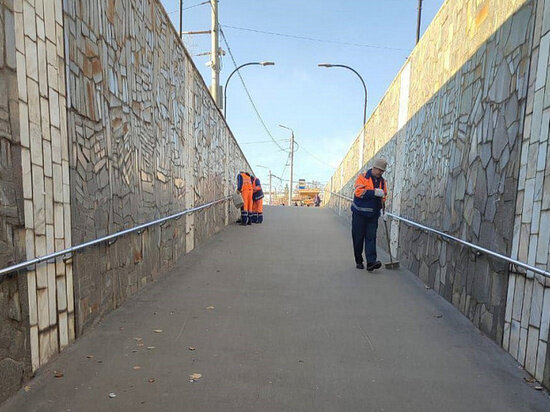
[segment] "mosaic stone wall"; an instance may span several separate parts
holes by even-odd
[[[550,0],[537,1],[537,9],[530,68],[528,95],[525,120],[522,135],[519,179],[514,224],[511,257],[549,271],[550,221],[550,169],[548,140],[550,119],[550,85],[548,75],[550,40]],[[547,350],[549,337],[550,315],[550,280],[532,272],[528,271],[521,274],[511,273],[508,287],[503,346],[528,371],[550,388],[550,351]]]
[[[549,116],[544,121],[546,72],[549,45],[545,38],[544,22],[550,12],[541,0],[505,2],[473,0],[461,2],[446,2],[413,52],[366,126],[367,134],[366,169],[375,155],[386,157],[391,165],[386,174],[390,190],[388,210],[503,254],[543,267],[547,266],[548,236],[544,231],[544,180]],[[524,276],[511,275],[508,289],[509,268],[507,264],[477,254],[405,225],[391,222],[391,246],[403,264],[454,305],[485,333],[509,350],[527,370],[547,385],[550,378],[546,349],[550,300],[547,310],[542,309],[543,284],[527,286]],[[358,156],[350,151],[331,180],[333,191],[351,196],[357,170],[349,160]],[[325,197],[330,206],[349,216],[349,203],[327,193]],[[534,80],[534,67],[544,68],[543,75]],[[381,247],[386,244],[384,234],[379,231]],[[545,51],[539,60],[538,42]],[[538,126],[535,140],[529,131]],[[534,311],[536,320],[530,324],[529,317]],[[535,299],[528,290],[537,290]]]
[[[19,128],[21,149],[22,195],[24,206],[25,244],[25,258],[30,259],[60,250],[71,245],[71,232],[69,184],[69,152],[67,139],[65,101],[65,68],[63,35],[62,0],[40,1],[14,0],[15,39],[18,92]],[[26,272],[28,312],[30,327],[30,350],[32,371],[44,364],[56,353],[68,345],[74,338],[74,312],[72,286],[72,267],[70,262],[57,261],[40,264]]]
[[[242,169],[251,170],[209,94],[208,90],[179,39],[165,11],[157,0],[100,0],[95,2],[65,1],[65,14],[69,101],[68,125],[71,150],[70,163],[73,243],[80,243],[226,196],[236,184],[236,173]],[[74,259],[77,335],[99,319],[101,315],[120,305],[127,297],[155,278],[179,257],[224,227],[235,211],[226,204],[148,230],[140,235],[130,235],[120,239],[112,246],[103,245],[78,254]]]
[[[4,267],[25,258],[25,236],[24,213],[21,180],[21,151],[19,129],[19,114],[17,88],[14,9],[12,1],[0,0],[0,91],[0,164],[0,201],[2,206],[0,210],[0,265]],[[9,394],[18,389],[24,377],[30,375],[30,354],[28,350],[29,340],[28,303],[26,297],[26,277],[11,276],[6,278],[0,278],[0,383],[0,402],[4,400]]]

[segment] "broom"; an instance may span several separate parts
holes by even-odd
[[[384,218],[384,224],[386,233],[386,237],[388,244],[388,251],[390,258],[390,263],[385,263],[385,268],[390,269],[395,269],[399,268],[399,261],[394,261],[392,257],[392,253],[391,250],[389,233],[386,218]],[[385,210],[385,206],[383,209],[384,216],[386,214]]]

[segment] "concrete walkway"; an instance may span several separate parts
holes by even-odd
[[[266,207],[266,222],[252,227],[230,226],[179,262],[172,272],[137,295],[43,368],[28,386],[0,407],[0,411],[393,411],[550,411],[548,393],[533,390],[524,380],[525,373],[503,350],[476,330],[470,322],[409,272],[380,270],[372,273],[355,269],[348,225],[325,209]],[[193,372],[203,375],[196,383],[188,380]],[[54,371],[63,371],[63,377],[54,378]]]

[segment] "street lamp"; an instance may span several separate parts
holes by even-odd
[[[291,131],[290,148],[290,179],[289,196],[288,200],[289,204],[290,207],[292,202],[293,179],[293,164],[294,142],[294,130],[289,127],[279,124],[279,128],[280,127],[287,129]]]
[[[235,73],[242,68],[246,66],[255,65],[268,66],[272,66],[276,64],[273,62],[267,61],[263,61],[265,62],[251,62],[243,64],[239,66],[235,69],[233,71],[228,77],[225,84],[224,89],[224,118],[226,118],[226,111],[227,103],[226,105],[227,97],[227,86],[229,82],[229,81],[233,75]]]
[[[323,63],[319,63],[318,67],[330,68],[334,67],[338,67],[347,69],[353,72],[358,76],[362,83],[364,90],[364,105],[363,112],[362,135],[361,150],[360,159],[360,168],[363,164],[363,160],[365,143],[365,130],[367,107],[367,89],[364,81],[361,75],[355,70],[347,65],[335,64]]]

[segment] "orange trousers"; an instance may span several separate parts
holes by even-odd
[[[248,189],[244,188],[241,192],[241,195],[243,199],[244,204],[241,210],[241,224],[245,225],[251,222],[251,219],[253,211],[253,202],[252,197],[253,193],[252,188]]]
[[[253,202],[252,218],[252,222],[255,223],[262,223],[263,221],[263,198]]]

